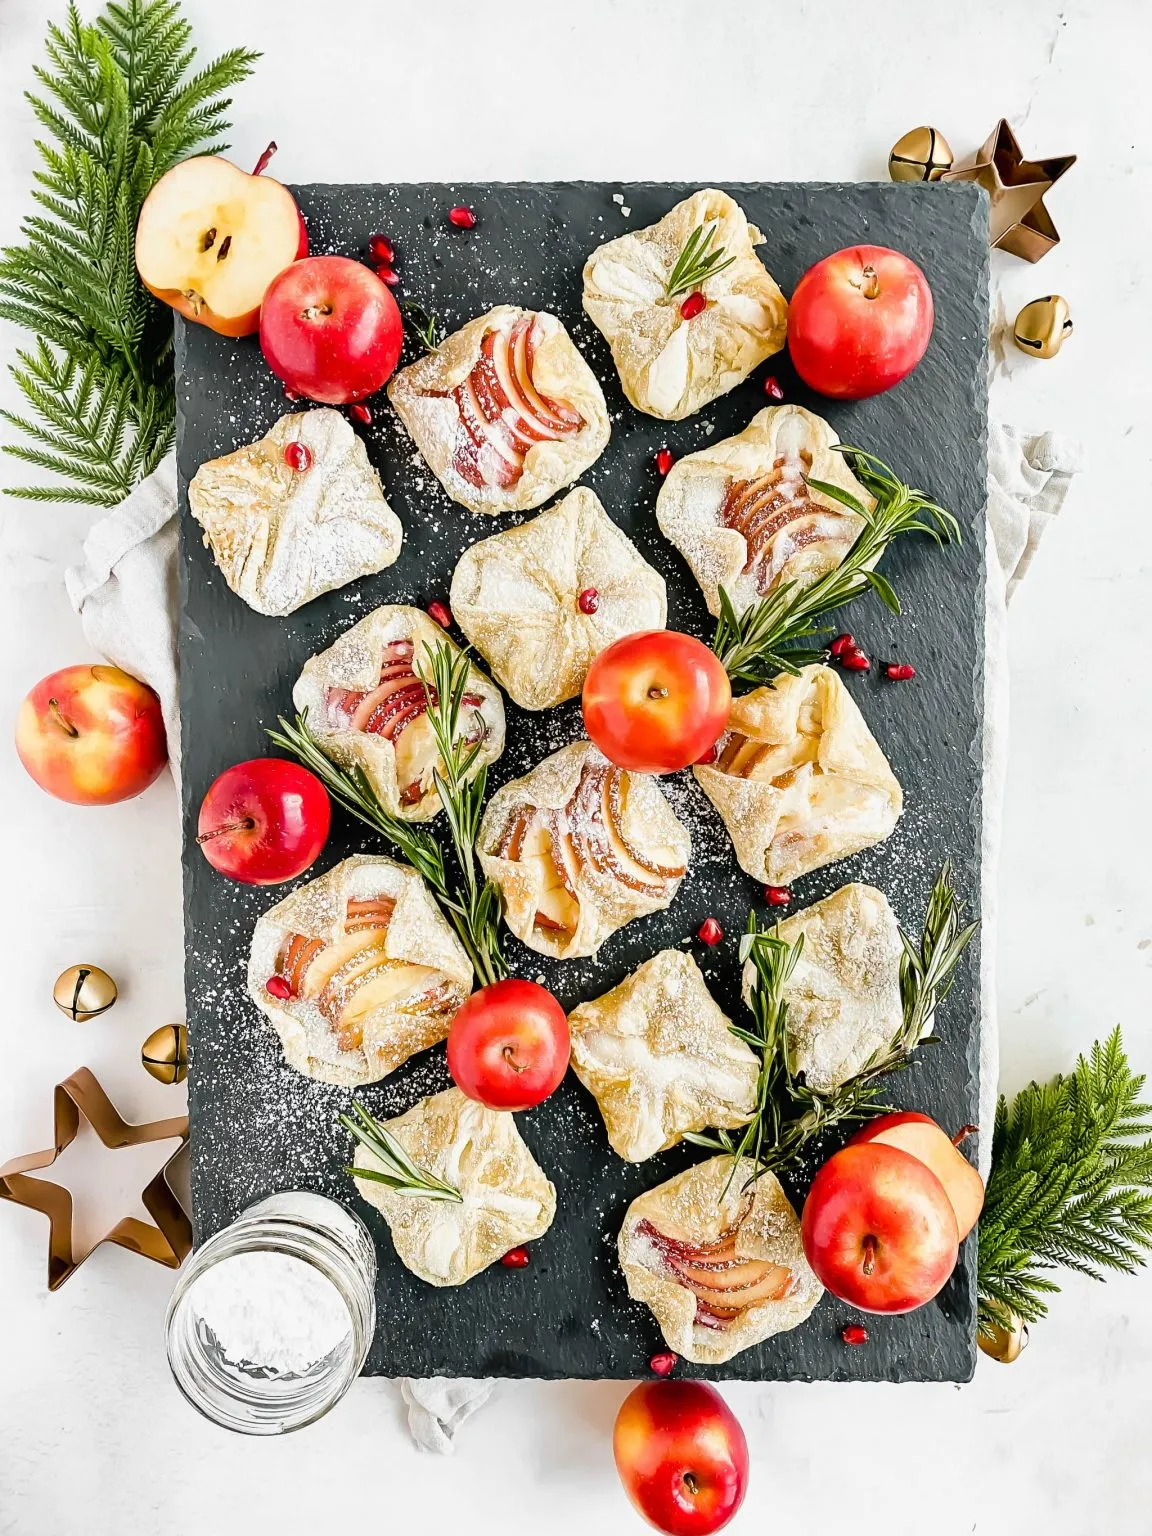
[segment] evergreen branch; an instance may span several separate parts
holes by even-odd
[[[340,1114],[337,1121],[385,1165],[384,1171],[356,1166],[346,1167],[345,1171],[354,1177],[384,1184],[399,1194],[420,1196],[428,1199],[461,1203],[463,1198],[458,1187],[440,1179],[413,1161],[396,1137],[357,1100],[352,1099],[352,1115]]]
[[[698,289],[706,279],[717,274],[733,264],[736,258],[727,256],[724,246],[713,246],[719,227],[719,220],[714,219],[692,230],[673,267],[665,287],[665,295],[670,299]]]

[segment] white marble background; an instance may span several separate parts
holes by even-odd
[[[1069,429],[1087,441],[1094,465],[1046,542],[1012,612],[1013,735],[1004,842],[999,985],[1006,1087],[1066,1066],[1077,1050],[1121,1021],[1135,1062],[1152,1069],[1148,674],[1152,650],[1152,512],[1150,508],[1152,100],[1146,77],[1152,15],[1142,0],[970,0],[961,5],[851,0],[588,0],[566,7],[543,0],[338,0],[185,0],[205,53],[246,42],[265,56],[234,107],[236,157],[248,165],[272,135],[281,143],[276,174],[298,180],[545,178],[882,178],[889,143],[913,124],[931,121],[964,153],[1006,113],[1030,154],[1080,154],[1050,203],[1064,241],[1038,268],[995,255],[994,280],[1007,312],[1053,288],[1069,297],[1077,334],[1056,362],[1010,357],[993,382],[993,412],[1020,425]],[[0,1212],[0,1534],[309,1531],[357,1525],[414,1533],[640,1531],[617,1486],[609,1444],[620,1385],[507,1383],[462,1434],[455,1458],[435,1462],[413,1451],[391,1385],[363,1382],[328,1421],[284,1443],[247,1443],[211,1429],[183,1405],[168,1377],[159,1335],[171,1274],[117,1250],[103,1250],[55,1297],[45,1294],[45,1221],[6,1205]],[[1152,1529],[1152,1277],[1070,1282],[1018,1366],[981,1363],[971,1387],[733,1386],[727,1394],[749,1433],[755,1472],[737,1530],[959,1535],[1134,1536]],[[82,1062],[92,1065],[130,1116],[174,1114],[180,1093],[147,1080],[135,1054],[153,1026],[183,1017],[176,797],[167,778],[138,801],[106,810],[72,809],[39,793],[6,746],[0,753],[5,865],[0,890],[4,1001],[0,1016],[0,1159],[50,1140],[51,1085]],[[91,521],[86,511],[0,499],[0,714],[11,723],[21,696],[45,671],[89,657],[60,582]],[[0,241],[15,236],[34,165],[32,117],[22,98],[57,0],[0,0]],[[154,1163],[81,1144],[62,1168],[99,1220],[125,1210]],[[52,1009],[50,983],[67,962],[102,962],[123,981],[123,1001],[104,1022],[72,1026]],[[22,338],[0,325],[5,360]]]

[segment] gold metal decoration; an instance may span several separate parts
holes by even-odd
[[[95,965],[73,965],[61,973],[54,984],[53,999],[57,1007],[75,1021],[85,1021],[95,1018],[109,1010],[117,1002],[118,991],[116,983],[108,973]]]
[[[1077,160],[1075,154],[1034,161],[1025,160],[1007,120],[1002,118],[979,150],[939,178],[944,182],[973,182],[985,188],[990,198],[990,244],[1030,262],[1036,262],[1058,243],[1060,237],[1043,203],[1044,195]]]
[[[181,1024],[163,1026],[152,1033],[144,1043],[141,1053],[142,1064],[147,1072],[158,1081],[168,1084],[180,1083],[187,1077],[188,1065],[188,1043],[186,1026]]]
[[[1021,309],[1016,318],[1013,331],[1015,343],[1022,350],[1040,358],[1050,358],[1056,355],[1074,330],[1067,301],[1061,295],[1048,295],[1030,302]]]
[[[905,133],[893,146],[888,160],[890,179],[895,182],[915,182],[936,181],[953,166],[953,153],[946,139],[931,126],[922,126]]]
[[[992,1323],[990,1335],[980,1330],[976,1336],[980,1349],[991,1358],[1001,1363],[1014,1363],[1029,1343],[1028,1327],[1013,1313],[1005,1324]]]
[[[94,1250],[109,1242],[170,1268],[178,1268],[192,1246],[192,1226],[173,1189],[170,1173],[187,1146],[188,1115],[137,1125],[124,1121],[88,1068],[80,1068],[54,1089],[54,1145],[46,1151],[23,1155],[0,1167],[0,1197],[49,1216],[48,1290],[57,1291]],[[29,1174],[50,1167],[77,1136],[81,1118],[88,1122],[106,1148],[116,1149],[180,1137],[181,1143],[142,1192],[141,1201],[155,1225],[126,1216],[87,1250],[77,1255],[74,1248],[72,1196],[66,1187]]]

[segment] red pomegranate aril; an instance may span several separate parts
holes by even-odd
[[[784,391],[778,379],[772,375],[768,375],[764,381],[764,391],[767,397],[778,402],[783,400],[784,396]]]
[[[916,675],[915,669],[912,665],[904,663],[888,663],[885,667],[885,675],[888,679],[896,681],[905,681],[913,679]]]
[[[453,622],[452,614],[448,607],[437,599],[428,604],[427,611],[430,617],[438,624],[445,629],[449,629]]]
[[[656,453],[656,466],[661,476],[666,476],[670,471],[675,461],[673,453],[667,447],[663,447]]]
[[[704,311],[707,302],[703,293],[697,290],[687,296],[680,307],[681,317],[685,320],[690,320]]]
[[[474,211],[467,206],[461,205],[450,209],[447,216],[450,224],[459,229],[471,229],[475,227],[477,220]]]
[[[349,414],[356,420],[365,425],[370,425],[372,421],[372,413],[369,407],[359,402],[354,402],[349,407]]]
[[[867,1343],[869,1335],[865,1327],[858,1324],[844,1326],[840,1336],[846,1345],[853,1346],[859,1346]]]
[[[666,1377],[672,1372],[678,1363],[679,1357],[673,1352],[662,1352],[654,1355],[649,1362],[649,1367],[653,1374],[659,1377]]]
[[[787,887],[768,885],[764,893],[766,902],[770,905],[780,907],[789,905],[793,899],[791,890]]]
[[[700,941],[709,946],[716,946],[723,940],[723,931],[721,926],[715,918],[709,917],[704,920],[696,936]]]
[[[841,665],[849,671],[862,672],[868,670],[871,664],[869,659],[865,652],[858,647],[851,647],[843,652],[839,658]]]
[[[375,269],[377,277],[389,287],[397,287],[401,281],[399,273],[392,267],[387,265],[383,265]]]
[[[829,655],[834,658],[840,658],[845,651],[856,647],[856,641],[850,633],[842,633],[833,640],[829,647]]]
[[[300,473],[305,472],[312,466],[312,454],[309,448],[299,441],[291,441],[285,445],[283,453],[284,460],[293,471]]]
[[[266,981],[266,991],[272,996],[281,1000],[288,1000],[294,995],[292,987],[285,977],[276,974]]]
[[[599,594],[597,588],[587,588],[580,592],[577,599],[577,604],[581,612],[587,615],[595,614],[599,605]]]
[[[371,236],[368,245],[369,256],[373,263],[380,265],[391,265],[395,259],[395,250],[392,242],[382,234],[376,233]]]
[[[500,1262],[505,1267],[515,1269],[522,1269],[528,1267],[531,1261],[528,1249],[524,1247],[517,1247],[508,1251],[502,1258]]]

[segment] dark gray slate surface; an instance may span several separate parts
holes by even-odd
[[[655,527],[656,449],[666,443],[679,455],[740,430],[763,404],[762,377],[775,371],[790,398],[826,414],[843,438],[869,448],[957,512],[965,531],[964,547],[940,553],[925,540],[905,539],[883,563],[906,608],[896,621],[871,597],[858,600],[845,621],[878,660],[899,656],[919,669],[914,685],[890,685],[874,673],[847,681],[905,788],[906,812],[888,844],[796,882],[803,905],[856,878],[879,884],[906,925],[916,930],[938,865],[951,857],[960,889],[976,904],[979,870],[988,263],[985,196],[972,187],[781,184],[728,186],[767,237],[760,254],[787,294],[812,261],[851,242],[892,244],[921,263],[936,297],[936,331],[920,368],[895,391],[855,405],[822,402],[797,384],[785,354],[686,423],[659,424],[624,402],[606,344],[580,310],[580,274],[587,252],[601,240],[653,221],[694,187],[569,185],[303,187],[299,193],[314,251],[360,255],[378,228],[397,243],[406,291],[440,312],[450,329],[500,301],[550,309],[563,319],[603,383],[613,419],[612,444],[584,479],[669,583],[669,624],[710,638],[711,626],[692,576]],[[625,1378],[641,1373],[662,1339],[648,1309],[628,1299],[615,1259],[615,1236],[628,1201],[700,1155],[683,1146],[636,1167],[611,1154],[594,1103],[571,1075],[548,1102],[518,1119],[525,1138],[559,1190],[558,1216],[524,1272],[494,1267],[460,1289],[435,1291],[398,1263],[383,1220],[360,1202],[340,1168],[349,1150],[335,1117],[349,1095],[307,1080],[283,1066],[276,1038],[243,993],[247,946],[256,917],[285,892],[239,886],[216,876],[191,842],[204,789],[226,765],[268,751],[262,729],[290,707],[290,688],[305,659],[378,604],[443,599],[461,550],[515,520],[478,519],[449,501],[380,397],[365,438],[406,531],[402,557],[390,570],[314,602],[285,621],[259,617],[227,590],[187,513],[186,483],[201,462],[260,436],[288,406],[252,338],[237,343],[182,324],[178,329],[178,443],[183,531],[181,638],[188,1022],[192,1041],[193,1198],[198,1241],[215,1232],[254,1199],[281,1188],[314,1187],[356,1207],[378,1238],[379,1326],[367,1369],[376,1374]],[[850,1350],[838,1338],[852,1311],[827,1296],[807,1324],[700,1375],[757,1379],[968,1379],[974,1366],[974,1241],[968,1241],[954,1277],[937,1302],[903,1318],[869,1319],[870,1345]],[[689,777],[664,782],[695,838],[692,870],[670,911],[629,925],[591,962],[550,963],[508,941],[514,967],[551,985],[566,1006],[607,989],[660,947],[677,944],[714,913],[729,936],[717,952],[692,945],[720,1002],[739,1011],[736,938],[761,890],[737,869],[724,829]],[[892,1084],[892,1101],[926,1110],[951,1128],[977,1116],[978,950],[974,945],[937,1024],[942,1041]],[[580,734],[578,703],[538,716],[509,707],[508,750],[491,774],[494,787]],[[388,1116],[448,1084],[442,1048],[421,1056],[363,1095],[375,1112]],[[339,816],[315,874],[351,852],[381,847],[360,825]],[[465,234],[446,226],[444,212],[459,201],[478,208],[480,227]],[[791,1184],[798,1205],[807,1179]]]

